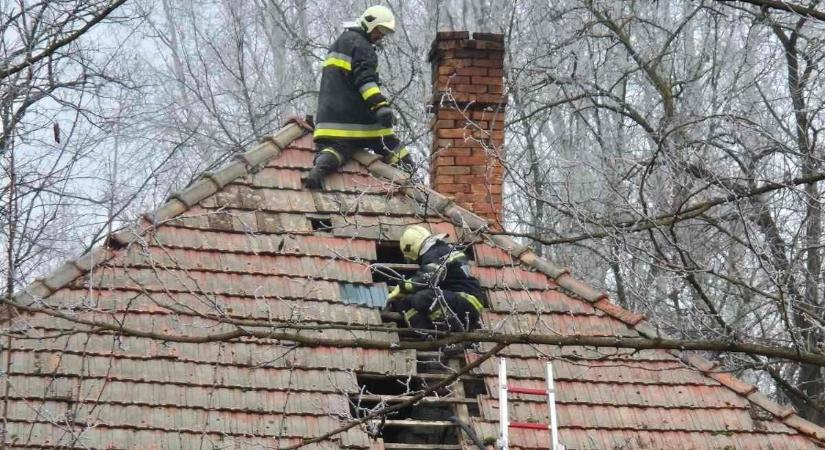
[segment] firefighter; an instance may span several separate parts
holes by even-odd
[[[401,313],[404,317],[404,324],[412,328],[432,329],[457,332],[474,330],[480,327],[480,315],[486,304],[486,298],[477,279],[470,275],[467,256],[461,249],[444,241],[445,235],[433,235],[425,226],[413,225],[406,228],[401,237],[400,246],[406,260],[419,263],[419,270],[409,279],[403,279],[390,295],[388,309]]]
[[[395,115],[381,87],[378,72],[378,60],[374,47],[386,36],[395,31],[395,18],[391,11],[383,6],[372,6],[364,11],[353,27],[347,28],[332,45],[323,63],[323,67],[314,134],[317,151],[312,169],[303,181],[305,187],[312,189],[321,189],[324,176],[338,168],[349,160],[354,151],[364,148],[369,149],[383,156],[384,162],[412,171],[412,160],[407,149],[402,146],[394,133]]]

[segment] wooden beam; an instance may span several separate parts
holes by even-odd
[[[359,400],[365,402],[370,402],[399,403],[411,399],[411,396],[403,396],[399,395],[395,396],[391,395],[362,395],[356,393],[350,394],[350,398],[354,400]],[[419,403],[436,404],[474,404],[478,402],[474,399],[461,398],[453,397],[425,397],[419,401]]]

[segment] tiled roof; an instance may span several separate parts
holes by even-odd
[[[299,178],[312,164],[312,141],[293,123],[222,170],[205,176],[130,229],[112,235],[108,245],[69,263],[16,295],[15,302],[37,309],[48,303],[59,315],[19,311],[3,327],[15,337],[4,341],[1,364],[8,379],[3,389],[7,444],[17,448],[279,448],[339,428],[350,413],[349,396],[359,392],[357,375],[408,377],[418,375],[416,351],[296,346],[264,337],[244,337],[213,343],[209,337],[271,320],[273,331],[289,331],[310,337],[399,342],[399,334],[383,325],[380,313],[387,286],[374,282],[369,267],[379,259],[377,241],[397,239],[404,225],[427,220],[438,230],[466,240],[485,227],[484,221],[431,190],[406,184],[404,175],[364,152],[327,180],[325,192],[302,191]],[[671,351],[513,344],[505,349],[511,379],[524,387],[543,388],[544,360],[551,358],[555,372],[561,441],[570,449],[824,449],[825,430],[807,422],[701,358]],[[613,304],[605,296],[503,235],[481,235],[473,247],[473,270],[489,293],[490,309],[484,316],[486,326],[501,332],[606,336],[657,336],[645,319]],[[477,398],[478,414],[471,422],[481,438],[498,436],[497,364],[489,359],[473,371],[487,390]],[[383,439],[371,439],[363,428],[356,427],[305,449],[383,449]],[[544,400],[516,395],[511,401],[511,421],[547,422]],[[511,449],[547,449],[548,432],[511,430]],[[190,342],[165,342],[147,337],[118,336],[118,327],[190,337]],[[116,325],[108,331],[91,331],[76,320],[97,320]],[[332,226],[314,230],[313,220],[325,221]],[[468,351],[465,363],[479,357]]]

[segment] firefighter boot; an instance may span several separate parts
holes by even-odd
[[[384,158],[384,162],[393,166],[407,173],[412,174],[415,168],[413,159],[406,147],[399,147],[389,153]]]
[[[323,180],[326,175],[339,167],[339,160],[335,153],[329,152],[325,149],[316,155],[314,166],[311,170],[302,180],[304,187],[311,190],[319,190],[323,188]]]

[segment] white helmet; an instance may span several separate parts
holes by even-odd
[[[414,261],[418,259],[424,241],[431,236],[431,232],[426,228],[420,225],[411,225],[404,230],[399,243],[401,250],[405,258],[410,261]]]
[[[385,34],[395,32],[395,17],[389,8],[380,5],[378,6],[373,6],[366,9],[363,14],[359,17],[358,22],[363,29],[368,33],[371,33],[376,27],[380,27]]]

